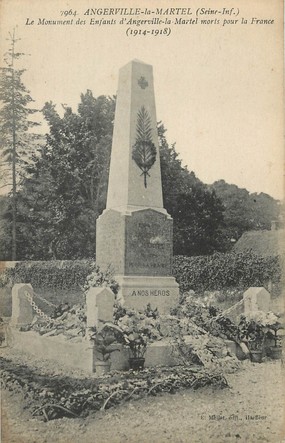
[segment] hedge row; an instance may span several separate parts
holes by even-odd
[[[95,263],[93,260],[75,260],[73,261],[25,261],[16,263],[15,268],[8,268],[0,274],[0,288],[9,284],[12,285],[16,283],[30,283],[35,288],[40,288],[44,290],[53,289],[77,289],[83,286],[88,275],[90,274]]]
[[[231,253],[225,254],[221,253],[217,253],[211,256],[197,256],[193,257],[177,256],[174,259],[173,273],[183,292],[191,289],[198,292],[202,292],[206,290],[219,290],[232,288],[245,289],[251,286],[266,286],[270,280],[273,283],[279,283],[281,279],[282,257],[261,257],[256,255],[251,252],[244,252],[242,253]]]
[[[206,290],[220,290],[230,288],[234,288],[243,289],[252,286],[266,286],[270,280],[274,283],[280,282],[281,276],[281,259],[277,257],[268,257],[264,258],[257,256],[250,252],[242,253],[229,253],[227,254],[217,253],[211,256],[198,256],[192,257],[178,256],[174,257],[173,269],[173,273],[183,292],[192,289],[198,292],[202,292]],[[95,262],[91,260],[77,260],[73,261],[20,262],[13,268],[7,269],[0,274],[0,286],[6,286],[10,281],[10,284],[19,283],[31,283],[34,288],[40,288],[45,290],[52,289],[68,289],[79,288],[84,285],[87,275],[89,275]]]

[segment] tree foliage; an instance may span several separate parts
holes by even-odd
[[[15,160],[18,166],[17,170],[18,180],[23,168],[27,165],[32,149],[32,143],[34,136],[28,130],[39,124],[29,118],[37,111],[29,107],[30,104],[33,100],[30,95],[22,80],[22,76],[25,71],[24,69],[16,69],[15,63],[19,58],[26,54],[16,52],[15,48],[16,42],[20,39],[16,39],[14,34],[10,34],[10,47],[4,58],[6,66],[0,68],[0,101],[3,103],[0,111],[0,121],[1,125],[0,142],[3,166],[11,165],[13,161],[13,148],[15,143],[16,152],[16,156]],[[12,170],[10,166],[10,170],[5,169],[7,178],[12,175]]]
[[[189,172],[187,167],[183,167],[175,148],[175,145],[169,146],[166,139],[164,126],[160,124],[158,128],[160,147],[162,182],[164,202],[164,206],[173,218],[174,224],[174,254],[193,255],[211,254],[214,250],[223,250],[223,240],[221,235],[223,224],[223,207],[221,202],[217,197],[214,191],[210,190],[195,176],[194,172]]]
[[[226,183],[224,180],[220,180],[213,183],[210,187],[210,189],[215,191],[217,195],[222,201],[225,209],[224,214],[224,223],[223,234],[226,242],[230,243],[230,240],[238,240],[244,232],[252,230],[269,230],[271,227],[271,222],[274,220],[278,220],[280,216],[280,206],[279,202],[267,194],[263,193],[252,193],[235,185]]]
[[[113,98],[103,96],[95,99],[90,91],[81,95],[81,102],[78,107],[78,113],[74,113],[70,108],[65,108],[63,117],[60,117],[52,103],[46,103],[43,109],[44,116],[49,125],[50,130],[40,156],[29,169],[29,175],[26,179],[22,190],[18,198],[20,215],[18,233],[21,258],[36,259],[53,259],[94,257],[95,251],[95,233],[96,219],[105,206],[111,144],[112,126],[115,102]]]
[[[29,130],[38,124],[30,119],[30,116],[37,111],[29,107],[30,103],[33,101],[29,93],[22,80],[22,76],[25,70],[16,68],[15,63],[24,54],[16,51],[16,44],[20,39],[15,38],[15,29],[13,33],[9,33],[9,38],[10,46],[4,58],[5,66],[0,68],[0,99],[2,106],[0,112],[0,121],[1,129],[0,136],[1,176],[3,180],[3,187],[7,187],[11,190],[10,194],[11,202],[11,210],[5,213],[6,217],[4,229],[6,233],[7,244],[4,248],[4,256],[8,253],[8,249],[11,249],[12,259],[16,260],[17,240],[16,242],[17,222],[17,188],[30,161],[32,150],[35,150],[35,142],[38,137],[31,133]]]

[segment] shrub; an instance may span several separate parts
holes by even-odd
[[[173,273],[180,287],[181,292],[192,290],[202,293],[207,290],[219,290],[229,288],[245,289],[251,286],[266,286],[270,280],[274,283],[280,282],[281,276],[281,261],[280,257],[261,257],[256,255],[251,252],[235,253],[233,252],[228,254],[216,253],[210,256],[200,256],[194,257],[176,256],[174,259]]]

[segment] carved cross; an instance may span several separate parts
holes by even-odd
[[[139,86],[143,89],[145,89],[148,85],[148,83],[146,79],[145,80],[145,76],[144,78],[142,75],[138,81]]]

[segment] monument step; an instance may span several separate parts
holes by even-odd
[[[169,313],[171,308],[175,307],[178,303],[179,297],[179,286],[174,277],[136,276],[116,275],[115,278],[120,287],[118,297],[118,299],[123,301],[126,306],[139,310],[141,310],[145,308],[147,304],[150,304],[153,309],[157,308],[160,314],[165,314]]]

